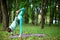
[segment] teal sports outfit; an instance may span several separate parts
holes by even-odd
[[[18,16],[16,16],[14,20],[10,26],[9,27],[13,32],[14,30],[18,24],[17,20],[19,20],[20,32],[20,36],[22,33],[22,31],[23,27],[22,29],[23,21],[23,17],[22,17],[24,13],[25,9],[26,8],[21,8],[19,12]]]

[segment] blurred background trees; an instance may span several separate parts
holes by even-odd
[[[47,24],[51,26],[52,24],[56,24],[59,25],[60,23],[60,0],[0,0],[0,23],[3,23],[4,30],[5,29],[9,26],[10,22],[11,24],[14,19],[16,14],[16,10],[20,9],[21,8],[27,3],[25,12],[23,16],[24,18],[24,23],[27,23],[25,24],[30,23],[34,25],[40,25],[42,29],[43,27],[44,29],[44,25]]]

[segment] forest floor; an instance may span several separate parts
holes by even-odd
[[[36,26],[37,25],[28,24],[24,24],[23,27],[23,34],[48,34],[46,36],[42,37],[37,37],[31,36],[27,38],[25,37],[24,36],[23,40],[60,40],[60,27],[53,25],[51,26],[45,25],[44,29],[41,29],[40,25]],[[9,33],[6,31],[1,30],[3,29],[2,25],[0,23],[0,40],[20,40],[20,38],[12,38],[8,37],[12,34],[10,33]],[[14,34],[19,34],[19,27],[18,25],[14,31]]]

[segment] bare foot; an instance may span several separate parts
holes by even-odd
[[[18,36],[21,37],[21,34]]]

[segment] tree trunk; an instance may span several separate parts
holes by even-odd
[[[25,15],[25,23],[29,23],[29,19],[28,10],[27,8]]]
[[[48,6],[48,0],[45,0],[45,24],[47,24],[47,18]]]
[[[49,25],[51,26],[52,23],[53,25],[54,13],[54,6],[53,5],[54,1],[53,4],[51,0],[50,2],[50,21]]]
[[[53,8],[52,7],[50,14],[50,25],[53,24],[54,12]]]
[[[47,5],[43,2],[46,0],[42,0],[42,9],[41,20],[41,28],[43,29],[44,28],[45,18],[45,14],[46,14],[45,10],[46,6],[44,5]]]
[[[28,8],[29,2],[27,5],[26,3],[26,7],[25,16],[25,22],[26,24],[29,23],[29,17],[28,12]]]
[[[0,4],[0,23],[2,23],[2,17],[1,6],[1,2]]]
[[[38,14],[38,9],[37,9],[36,20],[36,25],[38,25],[38,16],[39,12]]]
[[[54,12],[55,10],[54,14],[55,24],[57,24],[57,14],[56,10],[57,12],[56,7],[56,3],[55,1]]]
[[[0,0],[1,2],[1,7],[3,18],[3,25],[5,31],[6,29],[9,25],[9,21],[7,8],[6,1],[7,0]]]
[[[34,20],[35,20],[34,16],[34,12],[32,7],[31,12],[31,16],[33,26],[34,24]]]
[[[0,9],[0,23],[2,23],[2,14]]]
[[[9,24],[11,21],[11,17],[12,5],[12,0],[7,0],[7,2],[8,14],[9,18],[8,16],[9,20]]]
[[[1,7],[1,2],[0,4],[0,23],[2,23],[2,18]]]
[[[58,18],[58,23],[60,26],[60,0],[58,0],[58,15],[59,13]]]

